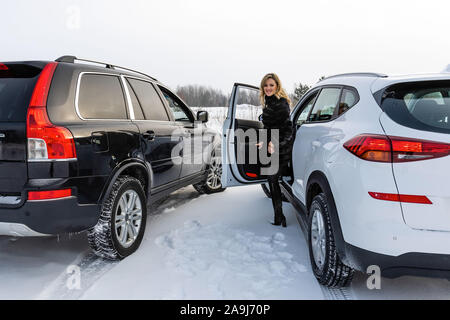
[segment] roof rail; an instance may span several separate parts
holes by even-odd
[[[384,78],[388,77],[388,75],[379,73],[367,73],[362,72],[358,73],[349,73],[339,74],[327,77],[321,81],[334,78],[343,77],[369,77]]]
[[[151,79],[155,81],[157,81],[158,80],[144,73],[131,69],[111,64],[107,63],[90,60],[78,58],[74,56],[67,55],[59,58],[55,60],[56,62],[71,63],[75,63],[75,61],[81,61],[86,62],[103,65],[107,68],[110,69],[115,69],[113,70],[119,69],[131,72],[142,75]]]

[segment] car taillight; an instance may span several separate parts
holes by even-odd
[[[396,163],[416,161],[424,160],[442,157],[450,155],[450,144],[416,139],[389,136],[365,134],[356,137],[345,143],[344,147],[353,154],[360,158],[365,160],[379,162]]]
[[[28,200],[33,201],[45,200],[58,199],[64,198],[72,196],[72,190],[70,189],[64,189],[60,190],[42,191],[29,191],[28,194]]]
[[[76,158],[75,144],[71,132],[66,128],[53,125],[50,121],[47,114],[47,99],[53,75],[58,63],[48,63],[41,73],[35,87],[28,110],[27,117],[28,158],[30,161],[72,159]]]
[[[4,64],[0,63],[0,71],[6,71],[10,69]]]

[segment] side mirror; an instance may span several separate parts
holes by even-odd
[[[197,114],[197,121],[204,123],[208,122],[209,118],[209,115],[207,111],[198,111]]]
[[[261,123],[263,120],[263,114],[260,114],[258,118],[258,119]]]

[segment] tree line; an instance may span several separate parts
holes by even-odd
[[[178,86],[176,90],[178,96],[180,96],[190,107],[227,107],[230,94],[224,94],[221,90],[199,85],[186,85],[184,86]],[[288,95],[292,101],[292,106],[295,106],[296,104],[311,87],[309,84],[297,83],[294,86],[294,91]],[[257,105],[259,101],[258,95],[253,91],[242,89],[240,88],[238,104],[243,104],[245,103]],[[326,77],[321,77],[319,81],[323,80]]]
[[[185,86],[178,86],[176,90],[178,96],[180,96],[189,106],[196,107],[222,107],[227,106],[229,95],[224,94],[221,90],[216,89],[209,87],[198,85],[187,85]]]

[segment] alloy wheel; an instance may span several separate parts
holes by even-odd
[[[221,182],[222,168],[221,159],[217,157],[213,157],[212,160],[211,165],[210,165],[207,179],[206,183],[209,188],[213,190],[216,190],[221,188],[222,186]]]
[[[313,253],[314,260],[317,267],[322,271],[325,264],[326,250],[326,234],[323,216],[322,212],[318,209],[316,209],[313,214],[311,228],[311,245]]]
[[[133,190],[127,190],[121,197],[116,210],[115,219],[115,229],[116,237],[122,247],[127,248],[131,247],[137,238],[141,227],[142,217],[142,205],[138,193]]]

